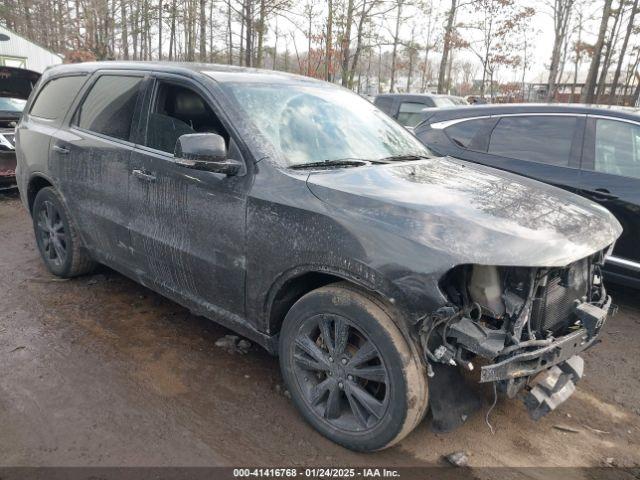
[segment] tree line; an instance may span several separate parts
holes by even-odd
[[[66,61],[121,59],[212,62],[288,71],[333,81],[363,93],[378,91],[401,91],[450,93],[496,97],[507,94],[524,99],[540,31],[536,31],[534,17],[544,15],[553,26],[553,45],[546,67],[544,99],[551,101],[569,96],[570,101],[621,103],[637,102],[640,94],[640,29],[638,0],[208,0],[4,0],[0,8],[0,23],[21,35],[65,56]]]

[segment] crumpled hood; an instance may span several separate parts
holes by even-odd
[[[444,262],[455,264],[471,263],[493,265],[532,266],[563,266],[609,246],[621,235],[622,227],[608,210],[586,199],[549,185],[495,169],[448,158],[435,158],[411,162],[323,171],[310,174],[307,183],[312,193],[322,201],[355,216],[354,220],[370,221],[405,238],[440,252]]]

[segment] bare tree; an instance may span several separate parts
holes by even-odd
[[[612,80],[611,93],[609,99],[609,104],[617,103],[617,99],[616,95],[624,61],[630,38],[634,28],[634,23],[635,17],[638,11],[638,0],[634,0],[631,7],[630,13],[630,17],[628,21],[625,36],[619,55],[617,66]]]
[[[612,0],[603,0],[605,1],[596,43],[593,49],[593,53],[587,77],[581,95],[581,103],[593,103],[595,95],[595,90],[598,72],[601,60],[601,55],[604,43],[608,25],[611,14]]]
[[[549,4],[552,10],[553,21],[554,25],[554,40],[550,64],[547,88],[547,101],[553,100],[556,95],[556,85],[559,78],[559,69],[562,49],[568,40],[567,37],[569,30],[569,24],[574,4],[574,0],[553,0],[553,3]]]

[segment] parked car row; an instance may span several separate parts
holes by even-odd
[[[605,266],[605,271],[609,279],[640,288],[640,251],[636,244],[640,236],[640,110],[621,108],[601,108],[579,105],[521,105],[480,106],[423,112],[422,122],[414,130],[415,135],[437,155],[446,155],[508,171],[557,186],[591,199],[610,210],[623,226],[623,232]]]
[[[380,450],[397,442],[417,426],[430,406],[435,427],[445,430],[459,425],[480,405],[473,393],[461,395],[463,369],[480,368],[480,381],[490,383],[510,397],[521,396],[534,420],[554,409],[572,393],[584,370],[580,353],[596,343],[612,304],[600,274],[605,258],[620,235],[622,226],[608,210],[585,198],[513,173],[450,158],[436,158],[416,137],[368,101],[347,90],[317,80],[282,73],[212,65],[108,62],[59,66],[46,71],[27,104],[16,131],[17,180],[22,200],[32,217],[35,237],[44,264],[55,275],[68,278],[90,272],[97,261],[246,336],[278,356],[285,384],[303,417],[325,436],[346,447],[362,451]]]

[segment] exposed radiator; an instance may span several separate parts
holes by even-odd
[[[554,269],[549,272],[546,285],[539,287],[536,298],[533,303],[531,319],[532,329],[539,333],[549,331],[556,333],[565,329],[576,321],[574,310],[574,301],[587,295],[588,283],[588,264],[586,259],[575,263],[564,269]]]

